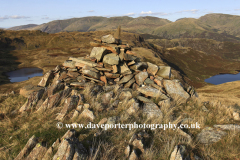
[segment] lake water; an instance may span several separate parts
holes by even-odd
[[[205,79],[205,82],[217,85],[220,84],[228,82],[236,81],[240,80],[240,73],[236,74],[222,74],[213,76],[207,79]]]
[[[19,82],[27,80],[30,78],[37,76],[43,76],[43,70],[39,68],[21,68],[23,69],[14,70],[16,71],[7,72],[6,74],[10,80],[10,82]]]

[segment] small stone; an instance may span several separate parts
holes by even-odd
[[[123,83],[127,83],[133,76],[132,74],[128,75],[127,75],[122,78],[119,82],[119,84]]]
[[[158,71],[158,66],[149,62],[147,62],[148,68],[147,67],[147,72],[152,75],[155,75]]]
[[[97,73],[90,70],[83,70],[82,72],[83,74],[88,76],[89,77],[97,79],[100,79],[100,73]]]
[[[128,157],[129,157],[131,152],[131,148],[130,145],[128,145],[125,150],[124,152],[127,158]]]
[[[130,70],[126,64],[127,63],[122,63],[124,64],[120,65],[120,73],[123,74],[132,74],[131,70]]]
[[[179,145],[175,146],[175,147],[170,157],[170,160],[186,160],[190,159],[189,155],[187,153],[186,147],[183,145]]]
[[[73,119],[77,118],[80,114],[81,113],[77,110],[75,110],[73,115],[72,118]]]
[[[107,84],[107,81],[106,76],[101,76],[100,79],[102,81],[106,84]]]
[[[124,88],[130,88],[131,86],[135,81],[135,79],[133,77],[131,80],[127,82],[124,86]]]
[[[64,61],[64,63],[62,65],[67,68],[75,68],[75,64],[76,62],[71,60],[68,60]]]
[[[95,57],[99,63],[100,60],[101,62],[103,57],[107,52],[107,50],[105,48],[101,47],[93,47],[93,48],[90,54],[90,57]]]
[[[100,125],[103,124],[107,123],[108,118],[107,120],[107,118],[104,118],[100,120],[98,124]]]
[[[144,87],[139,87],[137,90],[147,96],[153,97],[157,97],[158,99],[158,97],[162,99],[168,99],[168,97],[159,90],[156,89],[152,87],[148,86],[142,86]]]
[[[142,85],[144,81],[145,81],[148,76],[148,73],[146,72],[141,72],[135,75],[136,84],[137,83],[138,85]]]
[[[146,80],[144,82],[145,85],[149,85],[154,83],[155,82],[150,79],[150,78],[146,78]]]
[[[158,79],[155,78],[154,81],[158,86],[162,86],[162,81]]]
[[[131,154],[129,158],[129,160],[138,160],[137,150],[135,149],[134,149]]]
[[[105,72],[104,74],[105,74],[107,78],[116,78],[120,77],[120,74],[117,74]]]
[[[131,99],[130,101],[129,99],[128,105],[129,105],[131,106],[127,109],[127,113],[130,115],[135,114],[139,109],[139,103],[136,102],[135,99]]]
[[[107,124],[116,124],[119,118],[115,116],[111,117],[109,117],[106,123]]]
[[[93,112],[88,109],[84,109],[83,112],[78,116],[81,117],[86,118],[90,120],[92,123],[94,121],[95,117],[93,113]]]
[[[159,101],[158,106],[163,107],[170,107],[171,103],[170,98],[169,98],[165,100]]]
[[[143,106],[143,114],[147,116],[147,118],[151,119],[154,118],[162,117],[163,115],[161,111],[155,103],[145,103]]]
[[[213,125],[214,128],[219,128],[223,130],[237,131],[238,133],[240,130],[240,125],[234,124],[228,124],[224,125]]]
[[[148,66],[146,62],[139,62],[137,63],[133,64],[135,65],[130,66],[130,69],[135,70],[141,70],[141,71],[148,68]]]
[[[106,63],[110,65],[118,65],[119,63],[119,56],[113,53],[105,55],[103,59],[103,63]]]
[[[110,101],[114,94],[112,90],[111,92],[110,92],[103,94],[102,99],[102,103],[105,104],[105,105],[110,103]]]
[[[140,101],[144,103],[152,103],[154,102],[149,99],[142,96],[137,96],[136,98]]]
[[[233,112],[233,117],[235,121],[240,121],[240,113],[236,112]]]
[[[227,133],[223,131],[214,129],[210,127],[208,127],[204,128],[197,136],[197,139],[200,143],[205,144],[211,144],[217,142],[222,139],[222,137],[227,135]]]
[[[52,71],[50,71],[46,73],[41,80],[38,85],[38,86],[45,87],[49,84],[50,80],[52,80],[54,77],[54,75]]]
[[[206,112],[210,112],[209,111],[206,107],[207,106],[202,106],[202,110]]]
[[[116,39],[112,36],[114,35],[108,34],[110,35],[106,35],[101,38],[102,42],[108,43],[113,44],[111,43],[116,43]]]
[[[120,101],[121,100],[130,99],[132,98],[132,93],[129,91],[125,91],[121,92],[121,94],[119,96]]]
[[[168,79],[170,79],[171,75],[171,67],[167,66],[159,66],[159,69],[157,73],[158,76]]]

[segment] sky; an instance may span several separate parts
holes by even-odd
[[[206,14],[213,13],[219,13],[236,15],[240,15],[240,0],[116,0],[118,1],[110,0],[0,0],[0,28],[7,28],[15,26],[30,24],[40,24],[49,22],[55,20],[59,20],[92,16],[114,17],[115,16],[129,16],[134,18],[142,16],[153,16],[161,18],[167,19],[173,22],[180,18],[198,18]]]

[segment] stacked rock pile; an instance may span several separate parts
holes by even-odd
[[[91,42],[93,48],[89,56],[75,58],[71,57],[63,63],[63,67],[58,66],[54,69],[47,72],[37,86],[27,86],[21,89],[20,93],[28,98],[27,102],[20,108],[19,112],[23,113],[29,110],[33,110],[37,111],[51,109],[55,107],[61,107],[61,112],[57,115],[56,120],[61,121],[65,118],[68,113],[74,110],[72,118],[81,116],[87,118],[91,121],[95,120],[94,112],[90,109],[89,104],[79,105],[83,103],[86,95],[77,92],[92,84],[91,93],[94,95],[104,92],[101,96],[101,105],[109,105],[111,98],[115,100],[111,105],[115,107],[122,101],[126,101],[131,105],[126,111],[129,115],[133,114],[140,110],[150,118],[162,116],[160,106],[168,104],[173,100],[180,100],[184,102],[191,97],[197,95],[191,87],[186,91],[178,80],[171,78],[171,67],[167,66],[161,66],[148,62],[143,62],[137,57],[137,53],[133,53],[128,45],[122,44],[120,40],[116,40],[112,35],[107,35],[97,42]],[[62,139],[56,142],[53,146],[48,149],[42,144],[37,145],[36,137],[32,138],[21,152],[16,159],[20,159],[28,154],[30,159],[38,155],[37,151],[44,153],[42,159],[52,153],[54,146],[59,149],[52,159],[58,159],[67,155],[70,160],[76,157],[87,156],[87,152],[81,144],[74,136],[69,136],[75,134],[69,131],[68,136],[66,140]],[[107,117],[102,123],[115,123],[119,117]],[[127,148],[125,154],[129,157],[135,157],[135,149]],[[133,139],[130,144],[138,148],[143,145],[140,141]],[[114,88],[118,88],[119,94],[117,99],[112,91]],[[31,151],[34,146],[41,149]],[[154,98],[160,100],[157,104]],[[144,152],[144,149],[140,147],[140,151]],[[138,94],[133,96],[133,91]],[[34,145],[29,144],[34,142]],[[74,145],[77,146],[74,150]]]

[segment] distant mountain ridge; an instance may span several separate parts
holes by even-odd
[[[24,25],[12,27],[7,29],[8,30],[22,30],[34,27],[39,26],[36,24],[26,24],[28,25]]]
[[[9,28],[11,30],[40,30],[44,32],[51,33],[56,33],[66,31],[70,32],[73,31],[82,31],[80,32],[94,31],[111,30],[116,29],[121,24],[122,30],[134,33],[147,34],[157,35],[158,36],[169,39],[176,38],[202,38],[213,39],[223,41],[236,41],[240,40],[240,28],[237,26],[240,26],[240,16],[224,14],[208,14],[203,16],[198,19],[190,18],[181,18],[174,22],[168,21],[170,20],[150,16],[134,18],[126,16],[120,17],[113,17],[109,18],[103,17],[91,17],[75,18],[63,20],[57,20],[46,23],[39,25],[30,25],[20,26]]]

